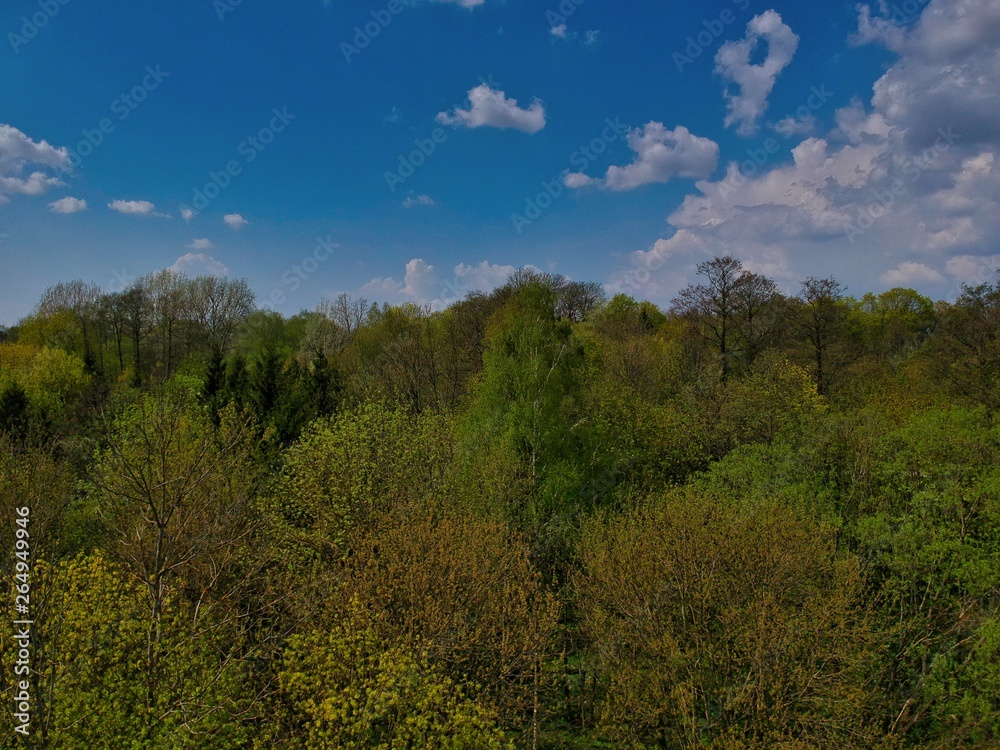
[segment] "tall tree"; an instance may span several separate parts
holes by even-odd
[[[985,408],[987,418],[991,423],[1000,404],[1000,285],[982,284],[974,287],[964,285],[962,293],[954,304],[944,309],[937,344],[939,365],[950,383],[960,394]]]
[[[160,364],[168,377],[173,371],[178,327],[184,318],[188,292],[191,282],[182,275],[168,269],[150,275],[144,279],[144,284],[148,290],[153,319],[161,342],[160,353]]]
[[[201,411],[193,407],[190,395],[171,387],[160,389],[125,408],[107,428],[107,447],[98,454],[91,492],[111,541],[110,552],[146,592],[146,644],[143,667],[146,708],[152,718],[162,686],[165,648],[169,633],[168,600],[183,595],[191,602],[196,623],[216,612],[231,624],[240,613],[230,608],[238,599],[239,586],[250,578],[238,576],[246,559],[244,553],[254,522],[251,487],[246,464],[248,427],[231,415],[217,432]]]
[[[132,343],[133,353],[133,382],[137,384],[142,382],[144,373],[143,369],[142,348],[142,343],[153,331],[153,312],[148,290],[142,280],[136,280],[120,297],[125,325]]]
[[[96,363],[92,338],[96,331],[96,316],[102,293],[98,285],[80,280],[62,283],[46,289],[36,309],[39,314],[49,316],[65,310],[72,313],[79,330],[79,343],[80,349],[75,352],[81,354],[88,369],[93,370]],[[98,353],[100,353],[103,342],[98,342]]]
[[[744,270],[741,261],[732,256],[722,256],[697,266],[698,273],[708,279],[706,284],[693,284],[684,289],[672,303],[675,312],[690,319],[702,332],[703,337],[718,351],[721,368],[721,380],[726,381],[732,372],[734,356],[741,350],[750,366],[764,347],[767,332],[765,313],[772,305],[777,295],[776,287],[770,279]]]
[[[201,326],[207,338],[209,350],[224,354],[228,351],[238,327],[254,310],[255,296],[245,279],[232,280],[213,276],[199,276],[192,281],[187,306],[193,320]]]
[[[828,395],[831,383],[831,372],[834,367],[832,352],[841,335],[847,311],[842,302],[846,288],[832,277],[822,279],[810,277],[801,283],[802,290],[799,296],[793,300],[788,310],[788,319],[810,349],[818,391],[822,395]]]

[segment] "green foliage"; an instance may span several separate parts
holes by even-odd
[[[59,349],[45,348],[23,344],[0,344],[0,419],[6,419],[10,426],[24,433],[31,423],[43,432],[64,430],[84,397],[91,382],[91,377],[86,373],[83,360]]]
[[[579,499],[582,474],[588,470],[585,447],[587,425],[578,395],[584,358],[583,348],[567,322],[555,319],[555,295],[544,285],[532,283],[521,287],[515,296],[494,318],[487,333],[483,371],[473,389],[464,438],[466,450],[512,452],[521,458],[532,486],[532,495],[524,500],[522,506],[510,508],[516,519],[529,526],[539,527],[552,517],[571,510],[573,501]],[[580,469],[575,473],[569,468],[572,463]]]
[[[701,265],[705,283],[684,290],[669,310],[619,294],[607,301],[601,286],[524,268],[493,293],[474,293],[443,311],[339,297],[292,318],[255,309],[247,283],[157,272],[112,295],[81,281],[53,286],[23,323],[0,334],[0,550],[15,548],[18,508],[31,508],[34,745],[59,748],[612,747],[755,749],[990,747],[1000,742],[1000,559],[999,304],[996,283],[965,288],[954,303],[933,302],[906,288],[850,299],[836,279],[807,279],[794,299],[729,256]],[[10,618],[0,621],[0,695],[11,694]],[[14,745],[9,712],[0,712],[0,745]],[[17,558],[5,554],[0,573],[9,583]],[[0,608],[10,612],[12,588],[0,586]]]
[[[431,415],[412,416],[379,404],[369,404],[359,409],[343,413],[329,421],[316,421],[285,455],[285,468],[275,487],[268,505],[273,531],[294,559],[335,559],[344,554],[351,531],[359,527],[366,528],[377,523],[400,504],[431,496],[442,484],[444,467],[452,452],[448,420]]]

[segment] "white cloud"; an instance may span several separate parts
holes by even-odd
[[[206,238],[202,238],[200,239],[194,239],[187,247],[188,249],[197,250],[209,250],[214,248],[213,242]]]
[[[0,175],[20,175],[27,164],[34,164],[54,169],[65,170],[70,169],[70,157],[66,148],[55,148],[44,140],[36,142],[18,129],[8,124],[0,124]]]
[[[938,295],[946,278],[953,293],[959,281],[980,283],[991,278],[1000,228],[1000,88],[1000,6],[989,0],[931,0],[919,19],[897,32],[883,33],[900,55],[875,84],[870,107],[857,100],[835,112],[836,126],[828,135],[796,142],[789,155],[779,151],[760,164],[745,160],[729,164],[724,179],[697,182],[697,189],[668,217],[673,233],[652,248],[629,255],[610,281],[634,293],[665,301],[692,278],[696,260],[731,252],[760,268],[767,268],[793,292],[796,280],[810,273],[835,273],[854,288],[867,288],[873,280],[927,288]]]
[[[246,227],[250,223],[243,216],[237,213],[224,215],[223,221],[232,229],[238,231]]]
[[[362,287],[361,293],[392,303],[410,302],[440,310],[461,299],[467,294],[474,291],[489,292],[503,284],[516,269],[512,266],[494,264],[484,261],[476,265],[459,264],[453,268],[451,277],[442,278],[435,268],[422,259],[413,259],[407,263],[402,282],[392,277],[375,278]]]
[[[180,207],[180,214],[182,218],[185,222],[189,222],[198,215],[193,209],[185,206]]]
[[[108,204],[109,208],[119,213],[145,217],[156,217],[167,218],[167,215],[156,212],[154,204],[148,201],[122,200],[115,200]]]
[[[947,262],[945,268],[947,273],[959,284],[967,284],[973,286],[988,282],[994,281],[1000,270],[1000,255],[990,255],[982,256],[962,255],[950,258]]]
[[[601,182],[583,173],[568,173],[563,176],[563,182],[566,187],[573,189],[583,188],[598,184]]]
[[[16,194],[31,196],[37,196],[42,194],[52,187],[60,187],[66,184],[57,178],[49,176],[41,172],[34,172],[25,179],[14,177],[0,176],[0,202],[7,202],[5,195]]]
[[[567,187],[576,188],[599,184],[610,190],[623,191],[654,183],[665,183],[674,178],[705,178],[713,172],[718,164],[720,146],[711,140],[693,135],[686,127],[678,126],[672,130],[667,130],[661,122],[649,122],[641,129],[629,131],[627,138],[630,147],[636,155],[635,161],[624,167],[613,166],[609,167],[603,180],[597,180],[581,173],[568,173],[562,180]]]
[[[752,19],[748,25],[746,39],[725,43],[719,50],[715,59],[717,73],[729,84],[734,84],[739,90],[734,92],[727,87],[725,94],[728,105],[725,126],[738,125],[738,133],[749,136],[757,131],[759,119],[768,108],[768,99],[778,76],[792,60],[798,47],[799,38],[782,20],[780,14],[773,10],[768,10]],[[751,64],[751,55],[762,40],[768,44],[767,56],[760,65]]]
[[[455,108],[452,113],[442,112],[437,115],[436,119],[439,123],[454,127],[476,128],[481,127],[510,128],[531,134],[538,132],[546,126],[544,105],[536,98],[527,109],[518,108],[517,100],[507,98],[504,92],[483,84],[472,89],[468,93],[470,109]]]
[[[567,41],[580,39],[579,33],[569,31],[567,24],[564,22],[557,25],[550,27],[550,34],[555,37]],[[600,34],[600,30],[588,30],[583,33],[582,45],[589,46],[597,42]]]
[[[8,203],[11,195],[39,196],[51,188],[65,186],[61,180],[42,171],[35,169],[25,176],[25,168],[30,165],[65,172],[70,170],[70,158],[66,148],[55,148],[45,141],[36,142],[18,129],[8,124],[0,124],[0,205]]]
[[[889,287],[911,287],[926,284],[939,284],[945,281],[944,277],[937,271],[922,263],[907,261],[899,264],[896,268],[886,271],[881,278],[882,282]]]
[[[873,43],[880,44],[894,50],[901,48],[907,34],[903,27],[893,22],[891,18],[879,16],[873,16],[869,6],[861,5],[859,9],[859,30],[849,38],[850,43],[856,46]]]
[[[436,203],[430,196],[423,194],[407,196],[402,203],[404,208],[423,207],[432,207],[436,205]]]
[[[504,284],[509,277],[517,270],[514,266],[493,264],[485,260],[476,265],[459,264],[453,269],[457,283],[456,286],[466,292],[476,291],[489,292]]]
[[[816,132],[818,125],[816,117],[812,113],[801,118],[790,116],[784,118],[777,123],[773,125],[773,129],[778,133],[786,137],[799,136],[809,136]]]
[[[207,275],[218,276],[224,276],[228,274],[228,268],[208,254],[202,253],[188,253],[178,258],[168,270],[189,276]]]
[[[65,214],[71,214],[81,212],[87,210],[87,201],[68,196],[48,204],[50,209],[53,213]]]

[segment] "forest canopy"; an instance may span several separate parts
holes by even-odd
[[[933,301],[908,288],[853,296],[834,278],[806,278],[792,295],[730,256],[699,265],[699,278],[664,308],[553,274],[522,269],[492,293],[473,293],[443,310],[368,302],[341,294],[291,318],[259,307],[246,280],[158,272],[112,294],[79,280],[47,289],[32,314],[0,333],[0,533],[3,537],[0,637],[0,745],[44,748],[719,748],[960,748],[1000,743],[1000,283],[964,287],[954,302]],[[31,541],[31,736],[20,735],[10,708],[18,688],[13,643],[19,528],[28,527]]]

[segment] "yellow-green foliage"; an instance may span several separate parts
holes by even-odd
[[[90,383],[90,376],[86,373],[82,359],[61,350],[25,344],[0,344],[0,391],[7,383],[15,383],[25,391],[31,404],[35,409],[53,414],[61,413],[67,405],[80,396]]]
[[[279,680],[282,693],[294,713],[293,723],[302,727],[292,738],[292,746],[313,750],[408,750],[416,747],[431,750],[496,750],[507,747],[490,708],[467,697],[465,690],[434,667],[425,652],[407,650],[404,646],[380,639],[374,630],[364,627],[364,615],[359,613],[342,625],[292,638],[285,652]],[[276,744],[287,738],[278,736],[271,740]]]
[[[145,588],[97,553],[52,565],[37,561],[32,574],[33,630],[33,734],[47,738],[46,746],[66,750],[91,750],[95,748],[119,748],[126,750],[197,748],[208,750],[240,747],[242,727],[234,717],[239,689],[239,664],[220,658],[222,639],[233,636],[193,620],[191,609],[177,595],[168,598],[161,642],[156,645],[158,669],[155,675],[147,671],[150,628]],[[10,711],[0,714],[0,740],[9,736]],[[5,644],[11,642],[10,618],[2,618],[0,632]],[[11,674],[11,651],[4,647],[1,660],[5,676]]]
[[[276,532],[296,555],[328,557],[342,555],[350,530],[379,521],[394,508],[431,495],[443,483],[445,467],[451,456],[451,442],[447,420],[433,415],[411,416],[402,411],[376,404],[369,404],[357,410],[341,414],[332,420],[316,422],[286,454],[284,471],[269,503]]]
[[[741,741],[744,747],[773,748],[798,736],[822,748],[869,735],[863,717],[868,699],[862,675],[868,635],[855,603],[861,586],[857,565],[849,558],[835,559],[832,536],[821,526],[776,503],[763,503],[752,509],[731,509],[721,500],[684,489],[642,510],[615,517],[599,515],[585,526],[581,548],[583,571],[578,581],[580,611],[597,660],[605,695],[600,719],[605,733],[623,747],[723,747],[726,741]]]

